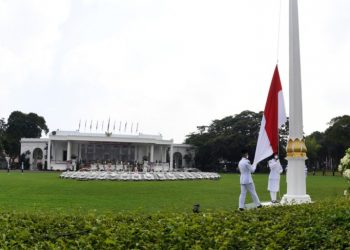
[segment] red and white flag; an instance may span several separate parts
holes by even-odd
[[[287,120],[281,83],[277,64],[276,66],[271,83],[262,119],[254,160],[253,165],[257,165],[261,161],[270,156],[274,153],[278,152],[279,129]]]

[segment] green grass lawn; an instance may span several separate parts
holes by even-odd
[[[0,172],[0,209],[32,212],[36,211],[52,213],[85,213],[91,211],[95,213],[112,213],[129,210],[145,213],[160,211],[182,212],[191,211],[193,204],[200,203],[202,210],[232,210],[237,208],[240,189],[238,174],[223,174],[221,179],[216,181],[205,180],[191,181],[160,181],[138,182],[106,181],[83,181],[60,179],[59,173],[43,172],[26,172],[22,174],[18,172]],[[307,192],[314,201],[341,197],[346,186],[345,180],[339,176],[311,176],[307,176]],[[258,195],[262,201],[268,201],[267,180],[268,176],[264,174],[255,174],[254,179]],[[281,178],[281,197],[286,191],[285,176]],[[251,202],[249,194],[246,203]]]

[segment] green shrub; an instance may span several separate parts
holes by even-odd
[[[196,249],[345,249],[350,247],[350,199],[337,199],[330,201],[324,201],[311,204],[288,206],[281,206],[251,210],[241,212],[237,211],[205,212],[196,214],[188,213],[167,213],[141,214],[137,212],[98,215],[94,214],[71,215],[42,213],[0,212],[0,249],[36,248],[41,249]]]

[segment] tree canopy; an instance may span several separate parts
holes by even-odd
[[[196,146],[196,154],[195,159],[196,163],[201,169],[210,170],[219,166],[223,163],[228,166],[230,165],[235,165],[241,159],[241,151],[243,148],[247,149],[251,158],[254,157],[256,144],[260,128],[260,125],[262,117],[262,112],[257,113],[246,110],[237,115],[224,117],[222,120],[215,120],[208,126],[197,126],[198,131],[187,135],[185,142]]]
[[[6,153],[12,158],[18,157],[20,153],[20,138],[40,138],[43,130],[46,135],[49,131],[44,118],[34,113],[30,113],[26,114],[19,111],[15,111],[10,114],[5,127],[4,134],[2,137],[3,142]]]
[[[3,118],[1,119],[0,120],[0,156],[2,155],[4,148],[4,141],[5,137],[6,125],[4,118]]]
[[[320,132],[316,131],[306,137],[306,144],[308,151],[309,162],[312,167],[320,166],[321,168],[325,168],[329,167],[335,169],[344,154],[346,149],[350,148],[350,116],[346,115],[340,116],[334,118],[328,123],[329,127],[324,132]]]
[[[328,155],[332,156],[338,159],[340,159],[344,154],[346,149],[350,147],[350,116],[346,115],[342,116],[341,116],[333,118],[329,123],[330,127],[326,129],[325,133],[324,144],[324,145],[327,149],[327,151]]]
[[[196,152],[195,161],[198,167],[204,170],[220,170],[221,164],[236,166],[241,156],[241,149],[244,148],[248,150],[251,160],[253,160],[262,116],[262,112],[257,113],[250,111],[244,111],[239,114],[232,116],[228,116],[221,119],[214,120],[211,124],[198,126],[197,131],[187,135],[185,142],[196,146]],[[330,167],[335,168],[344,154],[345,150],[350,147],[350,116],[345,115],[331,119],[325,132],[320,132],[316,131],[309,135],[305,138],[308,151],[307,155],[308,159],[307,164],[313,168],[317,166],[320,168]],[[282,166],[287,163],[285,159],[286,153],[285,149],[287,144],[289,127],[289,121],[279,131],[280,135],[279,150]],[[260,165],[264,165],[263,161]]]

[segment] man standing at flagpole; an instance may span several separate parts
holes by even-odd
[[[255,187],[251,174],[255,172],[256,166],[252,166],[248,158],[248,151],[246,150],[242,150],[242,158],[239,163],[238,165],[240,173],[240,181],[241,191],[239,199],[239,210],[243,211],[245,206],[245,202],[247,191],[249,191],[253,200],[253,201],[258,208],[261,208],[262,206],[259,199],[255,189]]]
[[[270,192],[271,202],[273,203],[277,203],[277,192],[279,192],[280,180],[280,175],[283,171],[283,169],[278,158],[278,156],[276,153],[273,158],[268,161],[268,167],[270,168],[270,172],[268,180],[268,191]]]
[[[274,154],[278,154],[279,134],[279,129],[287,121],[281,82],[277,65],[276,65],[269,91],[262,119],[255,155],[254,159],[253,166],[255,166],[261,161],[270,156]]]
[[[256,193],[254,183],[251,176],[251,173],[255,172],[258,163],[268,157],[274,154],[278,154],[279,128],[286,122],[286,118],[284,102],[281,83],[278,70],[278,66],[276,65],[269,91],[262,119],[253,165],[251,165],[248,159],[248,152],[242,152],[243,156],[239,164],[239,169],[241,173],[240,181],[241,187],[241,192],[239,200],[239,209],[244,211],[245,198],[248,190],[251,194],[252,198],[257,207],[261,207],[259,199]]]

